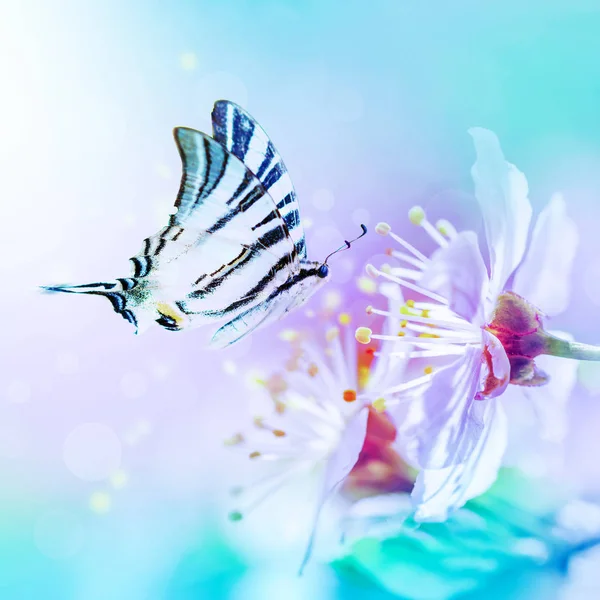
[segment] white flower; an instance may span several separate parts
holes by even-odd
[[[324,503],[344,482],[357,462],[365,440],[369,413],[374,408],[384,410],[383,404],[372,392],[374,384],[382,385],[388,377],[399,377],[404,364],[399,362],[396,368],[384,354],[373,365],[373,352],[360,347],[360,355],[352,334],[344,335],[338,326],[327,330],[325,349],[308,342],[297,343],[294,335],[290,336],[294,350],[284,372],[274,375],[264,382],[264,396],[270,401],[270,410],[254,419],[254,427],[237,434],[228,442],[246,453],[253,466],[261,466],[261,477],[253,477],[254,483],[239,490],[238,501],[240,505],[229,515],[233,521],[241,520],[254,507],[283,487],[317,470],[321,478],[318,495],[314,498],[315,519],[306,559],[308,559],[319,514]],[[347,315],[342,315],[341,321],[346,325],[349,319]]]
[[[528,198],[528,187],[524,175],[504,159],[498,140],[492,132],[482,129],[471,129],[478,157],[472,171],[476,195],[483,214],[490,262],[488,272],[474,232],[457,232],[447,221],[438,222],[436,229],[419,206],[409,211],[410,220],[428,232],[439,246],[430,258],[393,233],[389,225],[379,224],[377,231],[394,239],[402,249],[388,252],[406,266],[378,268],[368,265],[367,270],[372,276],[379,276],[421,297],[402,307],[403,327],[398,335],[373,335],[364,328],[357,330],[357,340],[367,343],[373,336],[397,348],[388,353],[408,359],[426,359],[431,362],[416,381],[426,390],[403,399],[393,409],[404,458],[421,470],[413,491],[416,520],[444,520],[451,511],[488,489],[495,479],[508,443],[506,402],[525,405],[536,415],[544,436],[559,440],[564,433],[564,406],[574,383],[575,363],[555,356],[599,360],[599,350],[545,333],[542,326],[543,315],[553,316],[565,310],[569,300],[569,279],[578,238],[574,223],[567,217],[564,200],[556,195],[539,217],[529,244],[528,239],[532,211]],[[511,406],[512,427],[518,429],[523,407]],[[415,390],[409,381],[398,384],[397,391],[405,396]],[[398,315],[369,307],[370,311],[396,319]],[[540,370],[536,360],[539,355],[550,375]]]

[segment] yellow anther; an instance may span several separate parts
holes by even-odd
[[[425,212],[422,207],[418,206],[414,206],[414,207],[410,209],[408,213],[409,219],[413,224],[418,226],[422,224],[426,217]]]
[[[339,323],[342,325],[349,325],[351,321],[351,316],[347,313],[341,313],[338,318]]]
[[[376,225],[375,230],[377,234],[384,236],[388,234],[391,230],[391,226],[385,222],[381,222]]]
[[[427,375],[429,375],[433,373],[433,367],[430,365],[429,365],[424,368],[424,373]]]
[[[376,279],[379,275],[379,271],[371,264],[367,264],[365,269],[367,274],[371,277]]]
[[[372,403],[373,408],[379,413],[383,413],[386,409],[386,405],[385,398],[381,397],[380,397],[375,400]]]
[[[402,320],[400,324],[401,327],[404,328],[407,326],[408,322],[407,320]]]
[[[450,222],[445,219],[439,219],[436,224],[436,229],[443,235],[447,237],[451,237],[456,235],[456,230]]]
[[[233,436],[232,437],[225,440],[224,444],[228,446],[232,446],[241,444],[244,442],[244,438],[242,434],[238,433]]]
[[[258,451],[254,451],[250,453],[249,456],[250,459],[254,459],[260,457],[261,455],[262,454]]]
[[[414,300],[409,299],[409,300],[406,301],[406,306],[410,308],[414,308],[415,304]]]
[[[356,401],[357,395],[356,391],[351,389],[344,390],[343,397],[344,401],[350,403]]]
[[[372,330],[366,327],[358,327],[355,333],[355,337],[358,342],[362,344],[368,344],[371,342]]]
[[[404,331],[399,331],[397,335],[399,337],[404,337],[406,334],[406,332]]]
[[[422,333],[417,337],[422,338],[439,338],[440,336],[436,334],[428,333]]]
[[[274,436],[277,437],[285,437],[286,435],[285,431],[278,429],[274,429],[273,432]]]
[[[430,311],[426,309],[423,309],[421,312],[421,316],[424,318],[429,318],[430,316]]]

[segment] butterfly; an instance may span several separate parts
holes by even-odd
[[[244,109],[231,102],[222,100],[215,103],[212,113],[213,137],[188,127],[174,128],[174,137],[182,161],[183,171],[174,211],[167,225],[154,235],[144,240],[141,251],[131,259],[132,275],[114,281],[75,285],[43,286],[45,291],[101,295],[111,302],[114,310],[135,326],[137,333],[156,323],[171,332],[212,324],[218,326],[210,344],[217,347],[230,345],[256,329],[282,317],[312,296],[330,277],[328,261],[333,254],[349,248],[354,240],[346,242],[322,261],[308,260],[304,232],[295,191],[284,163],[265,131]],[[362,232],[356,239],[366,234],[366,227],[361,224]]]

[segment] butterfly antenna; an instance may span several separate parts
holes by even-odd
[[[330,257],[337,253],[345,250],[350,249],[352,243],[356,242],[359,239],[363,237],[367,233],[367,229],[365,225],[361,224],[362,233],[358,236],[350,241],[344,239],[344,245],[334,251],[327,256],[322,264],[326,264]]]

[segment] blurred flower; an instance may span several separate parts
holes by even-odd
[[[538,218],[529,246],[527,242],[532,211],[528,198],[528,187],[524,175],[504,159],[498,140],[492,132],[482,129],[471,129],[478,157],[472,171],[476,195],[483,213],[490,260],[489,276],[474,232],[457,232],[448,221],[441,221],[434,227],[419,206],[409,212],[411,222],[422,227],[440,247],[429,258],[391,231],[390,226],[381,222],[376,231],[393,239],[406,251],[391,250],[387,253],[408,266],[367,267],[368,273],[424,297],[426,301],[409,301],[400,308],[401,326],[391,334],[373,335],[370,329],[360,327],[355,334],[360,343],[369,343],[373,337],[401,349],[387,353],[408,360],[426,359],[430,362],[416,380],[397,386],[395,393],[414,395],[390,407],[400,433],[398,441],[408,462],[421,470],[413,492],[417,520],[445,520],[449,512],[485,491],[495,479],[507,445],[507,418],[504,403],[497,398],[511,385],[513,421],[519,422],[522,409],[536,412],[544,437],[560,439],[564,433],[564,406],[576,378],[574,361],[546,360],[548,356],[600,360],[600,350],[544,331],[543,314],[553,316],[565,310],[569,299],[569,279],[578,238],[574,223],[567,217],[564,200],[556,195]],[[370,307],[366,311],[396,320],[399,314]],[[540,355],[552,374],[551,378],[535,363]]]
[[[375,359],[374,347],[358,346],[347,326],[351,318],[343,313],[339,319],[341,326],[332,327],[326,332],[324,347],[320,347],[298,335],[286,335],[293,352],[284,371],[276,373],[262,382],[262,396],[269,401],[265,413],[255,417],[252,428],[234,435],[227,443],[246,452],[250,462],[261,465],[261,476],[248,486],[235,489],[239,507],[229,515],[232,521],[238,521],[265,499],[298,478],[318,470],[322,479],[319,496],[315,500],[316,512],[314,528],[323,504],[343,483],[356,464],[356,470],[344,487],[344,493],[349,496],[392,491],[407,488],[403,475],[405,464],[390,446],[395,436],[395,428],[384,415],[385,406],[371,390],[385,387],[387,379],[400,377],[405,363],[392,360],[383,352]]]
[[[573,558],[600,543],[600,509],[596,504],[570,499],[547,480],[526,478],[515,469],[502,469],[494,486],[490,490],[455,513],[446,522],[418,524],[411,519],[411,507],[406,494],[395,494],[369,498],[355,504],[346,521],[347,534],[353,541],[334,564],[340,573],[366,579],[407,600],[445,600],[453,598],[536,598],[547,600],[559,591],[558,580],[571,582],[570,564]]]

